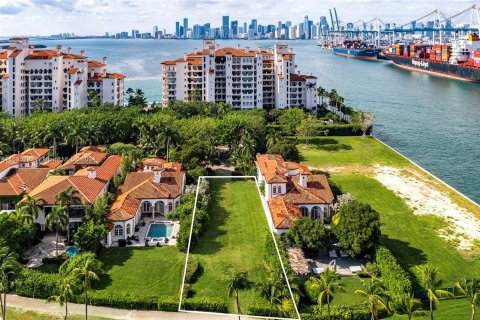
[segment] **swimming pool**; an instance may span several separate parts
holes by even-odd
[[[173,223],[155,223],[150,225],[147,235],[147,238],[162,238],[169,237],[172,235],[173,227]]]

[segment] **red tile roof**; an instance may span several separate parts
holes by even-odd
[[[292,227],[296,219],[302,216],[299,208],[293,205],[288,204],[284,201],[283,197],[276,197],[267,201],[271,213],[273,224],[276,229],[288,229]]]
[[[268,183],[277,182],[287,182],[287,176],[290,174],[296,174],[303,173],[301,174],[311,175],[310,170],[306,166],[293,162],[288,162],[284,160],[282,156],[278,155],[266,154],[262,154],[256,156],[258,166],[262,175],[263,175]]]
[[[108,154],[101,150],[97,151],[89,151],[98,149],[90,149],[96,147],[89,147],[87,148],[83,148],[80,152],[76,154],[66,161],[62,167],[68,170],[72,170],[76,167],[81,167],[93,165],[98,165],[102,163],[108,156]]]
[[[40,184],[47,176],[50,170],[49,168],[20,168],[12,170],[5,178],[0,180],[0,197],[13,196],[19,196],[29,192]]]
[[[0,163],[0,173],[7,169],[11,167],[20,163],[26,163],[38,161],[42,157],[46,155],[51,149],[33,148],[32,149],[28,149],[19,154],[15,154],[10,156],[6,159]]]
[[[92,61],[88,61],[88,67],[91,68],[102,67],[106,66],[105,64],[101,63],[100,62],[95,60],[90,60]]]

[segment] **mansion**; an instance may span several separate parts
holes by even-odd
[[[58,112],[86,107],[90,103],[91,96],[95,93],[101,103],[111,103],[117,105],[124,105],[124,82],[125,76],[117,73],[108,73],[105,56],[101,62],[93,60],[89,61],[83,50],[78,54],[73,53],[70,47],[65,53],[59,44],[55,50],[43,49],[35,49],[29,43],[29,38],[12,38],[6,51],[0,51],[0,98],[1,106],[0,111],[5,111],[15,117],[19,117],[31,114],[36,108],[44,108],[52,112]],[[44,101],[40,106],[39,101]]]
[[[294,162],[286,162],[281,155],[262,154],[256,156],[257,181],[264,184],[264,190],[262,190],[267,206],[269,224],[275,231],[283,237],[293,225],[295,220],[299,217],[307,217],[320,220],[324,223],[329,220],[333,212],[332,205],[334,201],[334,197],[325,175],[313,175],[309,169],[305,166]]]
[[[276,44],[273,49],[268,50],[245,48],[220,48],[213,39],[204,39],[202,50],[195,50],[180,58],[162,62],[162,69],[163,105],[167,106],[169,102],[175,100],[190,101],[225,102],[242,109],[265,108],[273,108],[284,109],[290,107],[302,107],[309,110],[315,110],[317,105],[317,90],[316,86],[317,78],[311,75],[302,75],[298,73],[293,50],[285,44]]]

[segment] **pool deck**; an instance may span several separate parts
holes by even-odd
[[[172,233],[170,237],[168,237],[169,241],[167,243],[161,242],[160,245],[172,245],[172,246],[176,245],[177,241],[176,237],[177,237],[179,231],[180,225],[179,221],[165,220],[163,217],[161,218],[156,217],[155,219],[148,217],[144,217],[143,220],[145,223],[144,227],[139,223],[139,231],[134,234],[140,241],[132,241],[132,245],[126,245],[129,247],[145,247],[145,239],[147,236],[150,224],[155,223],[173,222],[173,228]],[[118,242],[112,242],[112,247],[118,247]],[[155,246],[157,243],[149,242],[149,246]]]

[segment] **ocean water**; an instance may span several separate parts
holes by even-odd
[[[330,90],[334,88],[344,97],[347,104],[360,109],[373,112],[376,116],[374,134],[383,141],[477,202],[480,202],[480,111],[480,84],[469,83],[432,76],[400,69],[385,61],[364,61],[335,56],[332,52],[319,49],[314,41],[288,41],[289,46],[294,48],[298,70],[305,74],[315,74],[318,78],[318,84]],[[72,47],[75,53],[82,49],[89,58],[100,60],[107,55],[109,70],[122,73],[127,76],[126,87],[141,88],[146,94],[148,101],[161,101],[161,61],[180,57],[196,48],[202,49],[202,42],[198,40],[122,40],[97,39],[91,40],[45,41],[41,43],[53,48],[56,44]],[[276,41],[261,41],[223,40],[217,42],[223,46],[249,46],[253,49],[272,47]]]

